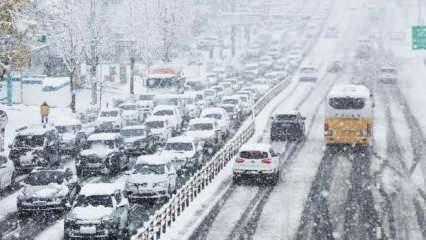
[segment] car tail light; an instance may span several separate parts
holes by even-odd
[[[262,163],[269,164],[273,163],[272,162],[272,159],[270,158],[265,158],[267,159],[262,159]]]
[[[329,129],[329,125],[330,124],[326,123],[324,125],[324,130],[326,133]]]
[[[327,136],[331,136],[332,134],[332,132],[329,128],[329,124],[327,123],[325,123],[324,126],[324,135]]]
[[[237,163],[243,163],[244,161],[244,159],[239,157],[237,157],[235,161]]]

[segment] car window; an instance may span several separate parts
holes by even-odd
[[[192,143],[180,142],[176,142],[174,143],[167,143],[165,150],[174,151],[191,151],[193,150],[193,146]]]
[[[76,200],[76,207],[86,207],[91,206],[95,207],[99,206],[110,207],[112,208],[113,207],[113,203],[112,198],[110,195],[93,195],[89,196],[79,195]]]
[[[157,116],[161,116],[174,115],[174,111],[172,110],[161,110],[157,111],[152,115]]]
[[[240,156],[241,158],[254,159],[261,159],[268,158],[268,154],[267,152],[259,151],[242,151],[240,152]]]
[[[18,135],[17,137],[16,135],[13,145],[15,147],[40,147],[44,145],[45,137],[44,135]]]
[[[7,162],[7,158],[4,156],[0,156],[0,165],[6,164]]]
[[[35,171],[30,174],[24,181],[26,184],[33,185],[47,185],[51,183],[55,183],[62,184],[64,180],[64,172],[60,171]]]
[[[213,124],[211,123],[195,123],[197,124],[192,124],[189,126],[189,130],[192,131],[201,131],[212,130],[213,128]]]
[[[222,115],[220,114],[210,113],[212,114],[207,114],[203,115],[203,117],[210,118],[212,118],[220,120],[222,119]]]
[[[163,164],[152,164],[143,163],[139,164],[136,164],[133,169],[134,169],[134,173],[136,173],[144,175],[161,175],[165,173],[165,165]]]
[[[118,116],[118,112],[116,111],[105,111],[101,112],[100,116],[103,117],[116,117]]]

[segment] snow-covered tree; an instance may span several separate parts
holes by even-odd
[[[1,0],[0,3],[0,78],[2,78],[7,69],[16,70],[21,70],[29,62],[30,50],[28,44],[28,36],[35,24],[27,15],[28,8],[30,5],[30,0]]]

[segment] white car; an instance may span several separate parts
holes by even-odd
[[[13,185],[14,183],[16,174],[15,173],[15,168],[13,162],[9,160],[7,156],[3,154],[0,154],[0,191],[1,191]]]
[[[229,136],[229,132],[232,126],[231,127],[231,122],[230,117],[226,110],[222,108],[218,107],[215,107],[211,108],[207,108],[202,111],[200,115],[201,118],[211,118],[216,120],[218,124],[225,136]]]
[[[172,135],[173,129],[173,127],[169,125],[169,121],[163,117],[159,117],[151,116],[152,117],[148,117],[144,123],[145,130],[146,129],[149,133],[149,135],[153,137],[155,142],[159,142],[159,145],[164,145],[167,141]]]
[[[120,114],[120,109],[112,108],[110,109],[105,109],[101,110],[98,117],[96,121],[96,125],[95,127],[97,132],[108,131],[115,131],[113,130],[119,131],[123,124]]]
[[[274,59],[270,56],[264,56],[260,58],[259,63],[260,67],[264,73],[265,72],[268,71],[271,67],[274,61]]]
[[[204,153],[211,155],[219,149],[222,144],[224,140],[225,136],[221,129],[218,125],[216,120],[211,118],[198,118],[190,121],[188,125],[188,128],[185,133],[186,136],[191,136],[197,144],[199,144],[203,149]]]
[[[216,103],[218,98],[216,90],[209,88],[211,89],[205,89],[204,92],[204,98],[207,105],[212,105]]]
[[[122,120],[124,125],[135,125],[140,123],[143,119],[142,113],[141,115],[139,111],[139,106],[137,103],[127,102],[119,105],[120,113]]]
[[[146,93],[142,94],[141,93],[138,97],[138,99],[136,102],[138,105],[141,112],[144,117],[144,119],[149,115],[154,107],[154,94]]]
[[[388,66],[390,67],[382,67],[380,70],[379,75],[379,79],[378,79],[380,83],[391,84],[396,84],[398,79],[398,72],[396,68],[394,67]]]
[[[315,67],[311,66],[304,66],[300,68],[299,75],[299,81],[304,82],[316,82],[318,79],[318,73]]]
[[[199,105],[197,105],[196,100],[197,95],[195,93],[191,92],[186,92],[183,94],[179,95],[179,97],[183,104],[183,112],[185,120],[187,121],[190,119],[197,118],[199,115],[201,111],[201,109]]]
[[[202,149],[195,141],[192,137],[188,136],[179,136],[177,137],[169,138],[164,148],[161,152],[161,156],[172,161],[174,165],[178,172],[183,173],[188,171],[193,172],[201,167],[203,160]]]
[[[170,127],[172,127],[174,136],[175,135],[182,132],[182,128],[183,122],[183,118],[176,106],[159,105],[161,106],[156,106],[152,112],[151,116],[157,117],[159,119],[163,118],[161,119],[167,120]]]
[[[253,80],[258,76],[259,72],[259,64],[257,63],[249,63],[244,66],[243,74],[242,74],[244,79],[251,80]]]
[[[138,200],[163,198],[168,199],[170,198],[171,194],[177,190],[177,175],[175,167],[169,159],[165,158],[158,154],[154,154],[152,155],[144,155],[139,157],[132,169],[126,172],[127,177],[125,187],[125,192],[131,204],[138,201]]]
[[[279,180],[281,163],[279,155],[274,152],[270,144],[247,144],[241,147],[237,156],[234,161],[232,168],[233,172],[233,181],[238,184],[242,177],[248,177],[252,176],[259,177],[263,177],[270,180],[272,184],[276,184]]]

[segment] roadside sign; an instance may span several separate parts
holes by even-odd
[[[412,49],[415,50],[422,50],[426,49],[426,26],[420,25],[416,26],[413,26],[412,29]]]

